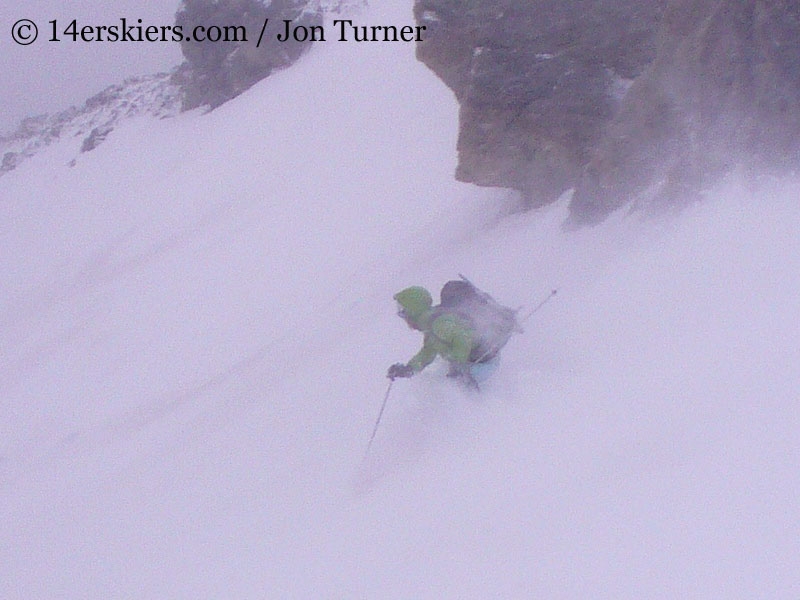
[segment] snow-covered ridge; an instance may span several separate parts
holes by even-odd
[[[135,77],[110,86],[87,100],[80,106],[74,106],[54,114],[45,114],[24,119],[12,134],[0,137],[0,154],[2,158],[0,165],[0,176],[12,170],[44,148],[57,141],[69,138],[83,137],[80,152],[91,151],[123,120],[133,117],[149,115],[159,118],[172,117],[180,112],[182,91],[172,72]]]
[[[113,129],[126,119],[142,116],[152,116],[158,118],[170,118],[181,112],[184,91],[181,78],[186,68],[186,63],[166,72],[129,78],[120,83],[111,85],[88,99],[81,106],[73,106],[56,113],[26,117],[12,133],[0,133],[0,177],[53,143],[68,138],[83,138],[79,152],[91,151],[98,146]],[[320,11],[327,14],[357,14],[365,8],[366,0],[312,0],[305,9],[309,12]]]

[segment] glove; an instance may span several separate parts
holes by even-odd
[[[393,381],[397,378],[406,378],[411,377],[414,373],[413,369],[409,366],[405,364],[400,363],[396,363],[389,368],[387,373],[387,377]]]

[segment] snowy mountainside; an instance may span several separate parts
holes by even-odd
[[[173,73],[163,73],[147,76],[135,77],[109,87],[90,98],[81,107],[72,107],[51,115],[42,115],[25,119],[13,133],[0,138],[0,153],[3,157],[0,166],[0,177],[44,148],[60,140],[76,138],[81,140],[80,152],[92,150],[123,120],[138,116],[171,117],[179,113],[181,106],[181,87],[172,80]]]
[[[141,116],[153,116],[159,118],[173,117],[181,111],[184,91],[181,80],[186,79],[185,64],[174,68],[169,72],[128,78],[123,82],[111,85],[88,99],[81,106],[73,106],[53,114],[45,114],[28,117],[21,122],[14,131],[0,136],[0,176],[10,171],[47,146],[61,140],[74,138],[80,140],[80,153],[92,150],[124,120]],[[314,0],[305,8],[309,12],[321,12],[331,19],[358,16],[366,7],[365,0]]]
[[[767,181],[752,189],[735,179],[675,219],[641,223],[622,214],[595,228],[566,233],[564,203],[537,212],[503,216],[504,194],[454,182],[457,102],[438,80],[415,60],[410,45],[320,44],[291,69],[277,74],[212,113],[126,120],[99,147],[68,167],[75,143],[56,141],[0,180],[0,514],[0,595],[4,598],[791,598],[799,583],[793,559],[800,549],[798,409],[800,330],[796,320],[800,283],[798,181]],[[363,453],[384,393],[387,365],[411,357],[421,340],[396,317],[391,294],[412,283],[436,288],[461,271],[505,304],[530,306],[556,287],[560,292],[506,345],[499,370],[477,396],[449,384],[439,364],[409,381],[396,381],[369,457]],[[365,13],[377,23],[410,20],[410,7],[381,5]]]

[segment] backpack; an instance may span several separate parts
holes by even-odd
[[[470,355],[470,362],[487,362],[496,356],[514,332],[522,331],[516,319],[517,311],[500,304],[487,293],[478,288],[464,276],[460,275],[461,279],[449,281],[443,286],[440,295],[440,304],[433,309],[435,315],[454,314],[467,323],[476,334],[476,344]]]

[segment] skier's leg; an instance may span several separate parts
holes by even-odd
[[[499,365],[499,355],[497,355],[490,360],[478,363],[474,363],[470,365],[470,373],[475,380],[480,383],[486,381],[497,369]]]
[[[449,368],[447,374],[447,378],[461,378],[464,374],[463,364],[451,361],[447,364],[449,364]]]
[[[447,377],[454,378],[459,380],[468,387],[479,391],[480,389],[477,381],[471,372],[472,363],[466,363],[450,362]]]

